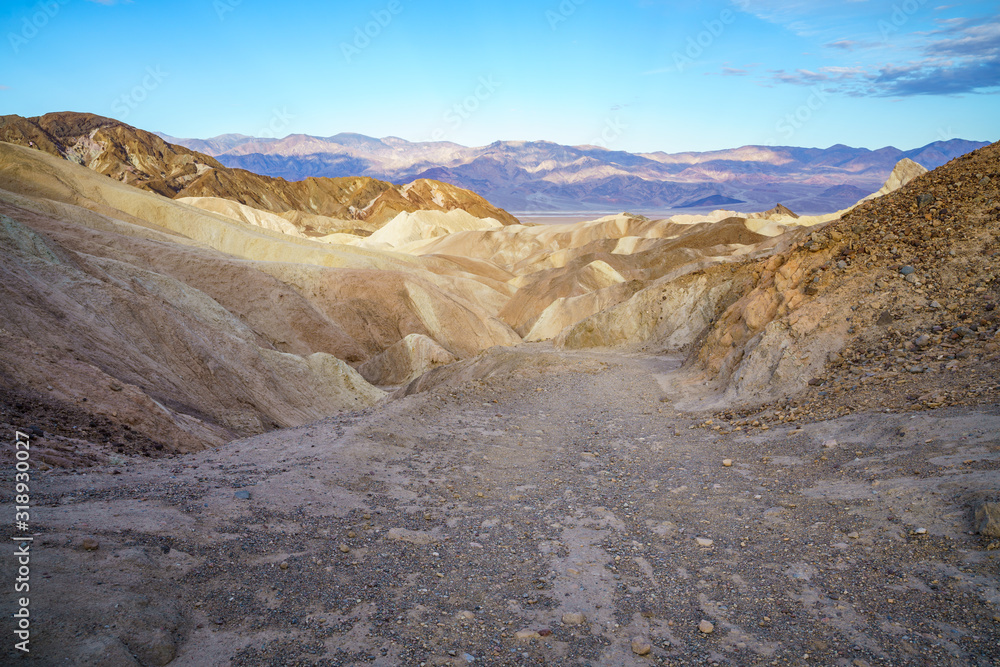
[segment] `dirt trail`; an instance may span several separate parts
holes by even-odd
[[[427,390],[363,412],[234,442],[220,449],[157,462],[138,458],[83,473],[45,472],[39,478],[33,518],[38,532],[32,564],[33,652],[26,662],[119,665],[395,665],[896,664],[993,665],[1000,662],[1000,562],[983,537],[970,534],[970,503],[1000,491],[1000,408],[952,408],[905,414],[871,413],[747,434],[703,415],[679,414],[663,399],[674,361],[589,353],[554,352],[545,345],[488,351],[474,362],[480,379],[462,382],[458,370],[440,374]],[[13,579],[12,559],[3,559],[3,580]],[[697,629],[703,619],[715,624],[711,635]],[[100,548],[86,551],[85,537],[96,538]]]

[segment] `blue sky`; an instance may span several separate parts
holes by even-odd
[[[906,150],[951,137],[992,141],[1000,139],[1000,3],[917,0],[792,1],[750,0],[688,2],[572,0],[480,2],[405,0],[354,0],[349,3],[242,0],[100,0],[5,1],[0,9],[0,112],[27,116],[62,110],[88,111],[175,136],[204,138],[228,132],[279,137],[296,132],[324,136],[347,131],[419,141],[442,139],[475,146],[501,139],[548,140],[571,145],[594,144],[633,152],[707,150],[762,144],[826,147],[838,143],[876,148],[892,144]]]

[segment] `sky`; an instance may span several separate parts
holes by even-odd
[[[680,2],[651,0],[507,0],[499,1],[353,0],[349,3],[246,0],[35,0],[5,0],[0,8],[0,113],[32,116],[57,111],[86,111],[178,137],[206,138],[230,132],[275,138],[298,133],[327,137],[342,132],[479,146],[499,140],[541,140],[635,152],[716,150],[753,144],[822,147],[843,144],[874,149],[890,145],[906,150],[953,137],[986,142],[1000,140],[1000,3],[938,0],[732,0]]]

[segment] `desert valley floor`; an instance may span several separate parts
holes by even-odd
[[[1000,596],[996,544],[970,532],[969,502],[996,485],[1000,412],[995,406],[895,413],[874,412],[755,428],[752,421],[675,412],[670,405],[671,360],[613,354],[561,353],[539,344],[489,352],[478,363],[490,367],[483,381],[442,385],[375,409],[233,442],[222,448],[155,462],[128,458],[76,474],[55,471],[43,478],[36,512],[45,529],[36,543],[40,627],[33,656],[44,665],[65,654],[71,664],[276,665],[418,664],[603,665],[677,664],[994,665],[1000,658]]]

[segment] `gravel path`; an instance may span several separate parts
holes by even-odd
[[[662,397],[671,380],[672,360],[552,351],[543,345],[487,352],[477,363],[490,371],[464,383],[459,376],[374,409],[231,443],[219,450],[160,461],[137,458],[86,473],[44,472],[34,493],[36,538],[32,567],[33,651],[27,663],[186,665],[638,665],[655,664],[994,665],[1000,663],[1000,583],[996,545],[972,532],[971,506],[1000,493],[1000,410],[998,406],[949,408],[904,414],[866,413],[747,432],[708,414],[677,413]],[[14,579],[13,560],[3,560],[3,580]]]

